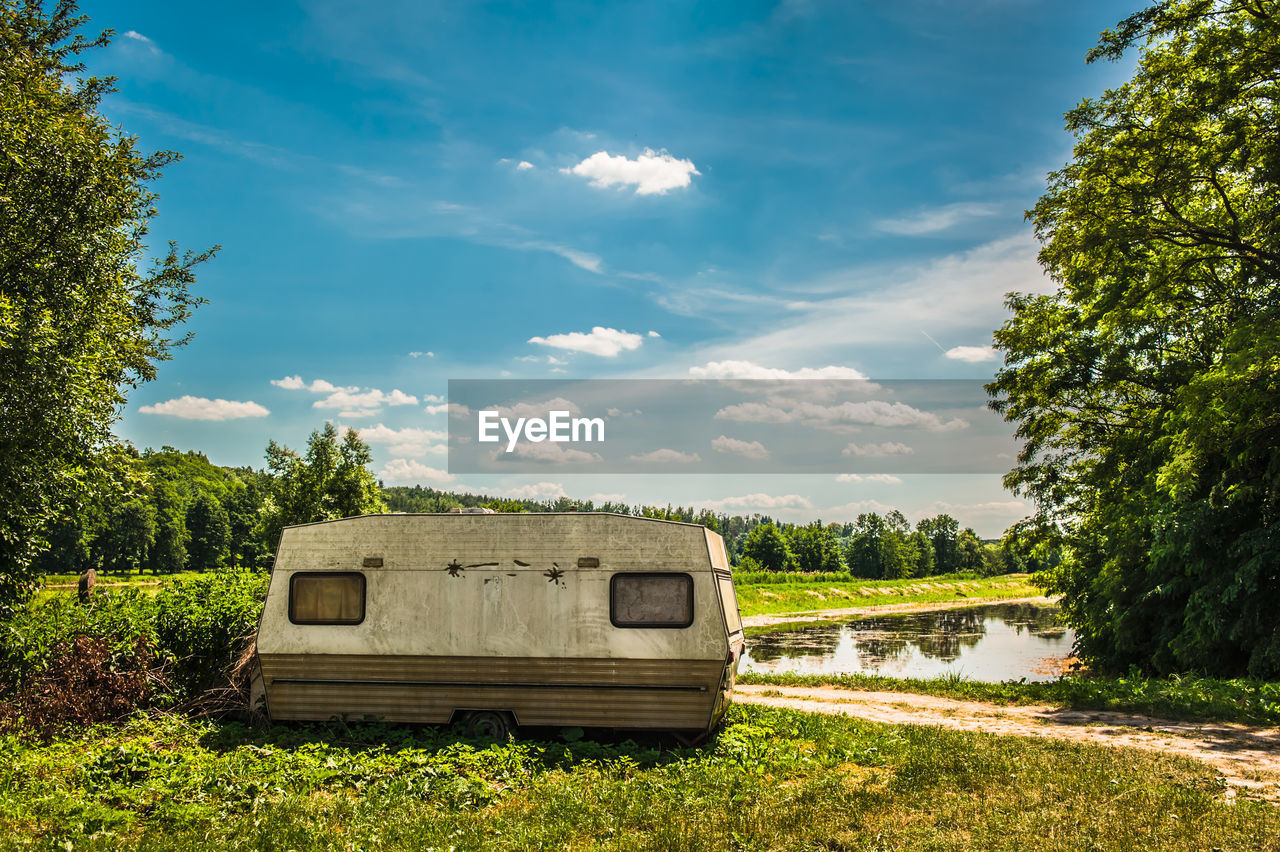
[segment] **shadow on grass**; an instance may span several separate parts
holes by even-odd
[[[698,746],[683,746],[672,734],[601,729],[522,727],[518,735],[506,741],[468,735],[461,725],[439,725],[390,723],[372,719],[358,721],[334,719],[323,723],[251,724],[235,721],[214,722],[214,728],[200,738],[199,744],[210,751],[227,752],[245,747],[293,749],[310,745],[320,745],[358,752],[362,751],[395,754],[412,750],[431,754],[461,747],[478,751],[511,746],[526,748],[546,763],[566,769],[584,762],[629,759],[642,768],[700,756],[714,749],[719,729]]]

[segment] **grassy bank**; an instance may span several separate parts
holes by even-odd
[[[1038,596],[1043,592],[1031,584],[1029,574],[1010,574],[993,577],[977,577],[973,575],[943,575],[912,580],[871,580],[833,581],[820,575],[807,575],[810,579],[798,582],[736,583],[739,605],[743,616],[776,615],[824,610],[879,606],[891,604],[924,604],[955,601],[963,602],[969,599],[996,600]]]
[[[680,749],[659,743],[529,742],[490,744],[461,740],[444,730],[373,726],[254,729],[167,717],[135,720],[121,729],[102,729],[37,747],[9,735],[0,740],[0,845],[65,849],[681,849],[1099,849],[1280,849],[1280,808],[1251,802],[1224,804],[1212,772],[1193,762],[1141,752],[864,723],[851,719],[736,706],[719,735],[700,748]]]
[[[1164,678],[1129,677],[1121,678],[1067,676],[1054,681],[1033,683],[1014,681],[990,683],[948,677],[917,679],[855,674],[817,675],[745,673],[739,677],[739,683],[787,686],[833,686],[847,689],[921,694],[1006,705],[1042,704],[1073,709],[1131,712],[1171,719],[1234,722],[1262,725],[1280,725],[1280,683],[1245,680],[1230,680],[1180,676]]]

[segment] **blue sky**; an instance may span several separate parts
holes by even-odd
[[[117,30],[114,44],[90,57],[90,70],[121,78],[104,111],[148,148],[171,148],[185,155],[161,180],[153,241],[224,248],[200,273],[198,292],[210,300],[190,321],[196,338],[131,397],[117,433],[139,445],[203,449],[216,463],[261,466],[269,438],[297,447],[326,420],[363,430],[384,481],[537,496],[596,496],[769,513],[790,520],[850,520],[860,511],[897,506],[913,518],[946,510],[990,537],[1027,512],[994,475],[906,476],[875,481],[823,476],[572,475],[449,476],[441,449],[448,420],[439,403],[450,378],[778,377],[830,367],[833,377],[981,379],[991,375],[990,332],[1004,319],[1003,293],[1046,289],[1024,213],[1071,151],[1060,114],[1127,76],[1128,64],[1083,64],[1100,31],[1136,9],[1135,2],[815,2],[664,4],[220,4],[215,12],[165,3],[85,3],[93,27]]]

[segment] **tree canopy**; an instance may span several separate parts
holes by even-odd
[[[1005,483],[1037,501],[1037,530],[1058,529],[1068,557],[1043,573],[1076,628],[1080,653],[1097,666],[1124,669],[1133,664],[1157,672],[1196,670],[1225,675],[1280,676],[1280,531],[1277,522],[1280,464],[1280,159],[1280,8],[1269,0],[1170,0],[1152,5],[1105,34],[1088,59],[1115,59],[1136,46],[1140,53],[1132,80],[1068,112],[1065,123],[1076,139],[1073,160],[1050,176],[1047,191],[1029,214],[1042,244],[1039,260],[1059,287],[1053,295],[1011,295],[1012,318],[994,336],[1006,362],[990,386],[994,408],[1015,422],[1025,447]]]
[[[181,254],[173,245],[144,271],[148,223],[157,214],[149,184],[178,156],[170,152],[141,153],[134,138],[120,133],[98,110],[102,97],[113,90],[111,78],[83,77],[79,54],[107,43],[110,31],[91,40],[75,33],[85,20],[70,2],[61,2],[47,15],[38,4],[1,0],[0,5],[0,609],[10,606],[30,590],[35,556],[46,544],[51,528],[99,491],[128,487],[120,451],[111,433],[127,389],[154,378],[155,364],[186,339],[173,332],[202,300],[190,293],[194,268],[213,253]],[[148,528],[144,512],[136,518],[135,532]]]

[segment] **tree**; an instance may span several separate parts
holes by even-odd
[[[873,579],[884,577],[884,557],[882,541],[888,531],[884,519],[875,512],[858,514],[853,530],[845,551],[845,557],[849,570],[858,577]]]
[[[844,568],[835,536],[829,528],[822,526],[819,521],[804,526],[790,528],[788,536],[788,545],[794,559],[796,569],[802,572],[837,572]]]
[[[1076,139],[1073,159],[1050,177],[1047,191],[1029,214],[1042,245],[1039,261],[1059,287],[1052,295],[1010,295],[1013,316],[995,335],[1005,363],[987,390],[1025,444],[1005,484],[1035,500],[1040,528],[1061,530],[1062,563],[1041,573],[1049,591],[1060,593],[1082,657],[1100,669],[1123,670],[1134,664],[1152,672],[1192,671],[1280,678],[1280,380],[1280,105],[1280,11],[1271,0],[1165,0],[1129,18],[1104,35],[1088,59],[1115,59],[1139,45],[1138,62],[1132,80],[1068,112],[1065,123]]]
[[[940,514],[934,517],[920,520],[917,525],[917,530],[925,534],[930,540],[934,553],[934,572],[942,574],[961,570],[957,542],[959,523],[955,518],[947,514]]]
[[[765,571],[783,571],[793,569],[793,558],[786,540],[773,523],[765,523],[754,527],[747,536],[743,549],[743,556],[753,560]]]
[[[65,0],[47,14],[36,4],[3,0],[0,11],[0,611],[13,606],[33,589],[33,561],[46,543],[49,530],[99,493],[119,487],[116,473],[126,457],[110,433],[129,388],[155,377],[155,364],[187,339],[170,336],[201,300],[190,294],[194,268],[213,252],[180,255],[174,246],[145,273],[139,270],[155,196],[147,187],[177,155],[170,152],[144,154],[97,111],[102,97],[113,90],[111,79],[74,77],[83,71],[78,55],[107,43],[110,32],[89,41],[75,32],[86,20]]]
[[[984,573],[986,563],[983,544],[972,528],[966,528],[958,535],[956,544],[959,562],[959,570],[969,572]]]
[[[156,535],[156,514],[154,508],[143,500],[134,499],[115,507],[111,513],[107,524],[95,541],[96,555],[103,570],[124,573],[140,571],[147,561]]]
[[[370,450],[354,430],[349,430],[339,443],[337,428],[328,421],[322,429],[313,431],[309,438],[305,457],[274,441],[269,442],[266,453],[270,475],[270,495],[263,523],[269,546],[273,551],[283,526],[369,514],[387,512],[375,478],[367,467],[371,459]]]
[[[186,512],[186,528],[190,537],[187,567],[191,570],[202,571],[215,569],[223,564],[228,556],[231,539],[231,525],[227,510],[212,496],[206,492],[201,492],[188,506]]]

